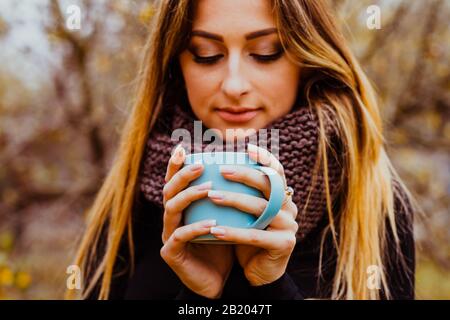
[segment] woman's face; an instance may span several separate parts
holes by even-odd
[[[261,129],[274,120],[288,113],[296,100],[300,69],[288,59],[280,43],[271,11],[269,0],[198,0],[189,47],[180,54],[179,60],[186,86],[189,101],[195,115],[206,127],[217,130],[225,136],[225,129]],[[243,136],[239,134],[234,137]]]

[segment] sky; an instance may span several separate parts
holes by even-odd
[[[5,37],[0,39],[0,58],[1,56],[0,68],[5,69],[25,81],[27,85],[32,86],[38,83],[32,79],[38,75],[42,76],[44,70],[49,63],[45,61],[51,58],[51,50],[44,31],[43,26],[45,19],[46,13],[47,0],[28,0],[24,1],[4,0],[0,0],[0,15],[10,27],[8,32]],[[33,54],[26,53],[32,50]]]
[[[0,17],[10,26],[6,36],[0,39],[0,69],[11,72],[22,81],[31,89],[39,89],[40,82],[44,82],[49,73],[47,68],[59,63],[58,59],[61,55],[57,54],[54,47],[52,48],[45,31],[46,18],[49,16],[48,9],[49,0],[0,0]],[[120,22],[111,15],[106,21],[108,29],[113,34],[117,28],[121,28]],[[61,7],[66,17],[68,16],[66,9],[73,4],[79,4],[80,0],[60,0]],[[103,3],[108,0],[96,0],[94,10],[101,8]],[[85,27],[81,32],[89,30]],[[124,0],[126,6],[129,0]],[[83,20],[83,12],[81,12]]]

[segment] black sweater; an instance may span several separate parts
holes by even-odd
[[[194,293],[185,286],[160,256],[160,250],[163,245],[161,240],[162,226],[162,209],[147,201],[141,195],[133,213],[133,235],[135,247],[135,271],[130,274],[128,245],[122,241],[111,285],[109,299],[207,299]],[[232,270],[223,290],[222,299],[286,299],[329,298],[331,294],[332,282],[336,264],[336,255],[332,245],[331,237],[326,238],[324,247],[321,277],[318,273],[321,235],[328,222],[325,214],[320,224],[303,240],[298,242],[292,254],[285,274],[275,282],[266,285],[255,287],[251,286],[245,277],[242,269],[236,260],[234,264]],[[414,299],[415,250],[412,225],[413,218],[411,213],[406,213],[396,200],[396,223],[400,241],[401,251],[406,264],[402,264],[397,253],[391,230],[387,226],[387,239],[388,247],[385,253],[385,260],[388,285],[393,299]],[[98,283],[87,299],[96,299],[99,291]],[[380,297],[384,297],[383,290]]]

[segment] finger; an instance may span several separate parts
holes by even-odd
[[[262,248],[268,250],[274,250],[282,252],[291,252],[295,246],[296,242],[295,233],[286,231],[287,232],[279,231],[269,231],[254,229],[247,229],[224,226],[218,226],[216,227],[211,227],[210,231],[216,238],[238,244],[250,245]]]
[[[229,180],[243,183],[249,186],[257,189],[261,191],[266,199],[270,198],[270,193],[271,189],[270,186],[270,182],[267,176],[261,173],[261,171],[246,166],[236,165],[221,165],[219,168],[221,173],[225,178]]]
[[[268,227],[269,228],[275,230],[282,230],[291,231],[296,233],[299,227],[298,223],[289,211],[284,210],[280,210],[279,212],[271,222]]]
[[[231,206],[236,208],[240,210],[251,214],[256,216],[260,216],[265,209],[267,205],[268,201],[263,198],[247,194],[227,191],[221,190],[208,190],[208,196],[214,203],[227,206]]]
[[[293,219],[297,219],[296,218],[298,214],[298,208],[296,204],[292,201],[292,197],[288,198],[288,201],[287,201],[283,204],[282,209],[289,212],[291,215]]]
[[[288,231],[297,232],[299,226],[298,225],[298,224],[293,217],[292,219],[292,214],[287,211],[281,209],[278,213],[270,223],[268,226],[268,230],[271,229],[269,230],[284,231],[282,230]]]
[[[203,198],[207,196],[208,190],[210,190],[212,186],[212,181],[208,181],[204,183],[196,186],[192,186],[182,191],[172,198],[166,202],[165,207],[163,218],[163,228],[162,237],[163,243],[169,238],[176,228],[178,228],[181,222],[182,216],[182,211],[189,205],[194,201]]]
[[[199,177],[202,173],[204,168],[203,164],[191,164],[193,165],[188,165],[184,167],[173,175],[169,181],[164,185],[163,192],[163,204],[165,205],[166,202],[184,189],[194,180]]]
[[[222,190],[208,190],[208,196],[215,204],[233,207],[258,217],[263,213],[267,205],[268,201],[265,199],[247,194],[231,192]],[[298,228],[292,213],[285,210],[280,210],[271,222],[270,227],[280,230],[295,230]]]
[[[168,182],[172,177],[183,165],[185,158],[185,151],[183,147],[179,143],[170,157],[166,172],[165,178],[165,182]]]
[[[206,220],[184,226],[183,226],[175,230],[175,231],[165,243],[160,252],[163,259],[168,263],[175,263],[177,258],[181,256],[185,248],[187,243],[197,237],[202,235],[209,234],[211,227],[216,226],[216,220]]]
[[[241,245],[235,245],[234,248],[235,254],[239,261],[241,266],[247,266],[249,261],[252,259],[255,254],[255,252],[260,250],[260,248],[257,248],[253,246],[240,244]]]
[[[280,174],[284,182],[285,188],[287,185],[283,166],[275,156],[267,150],[258,146],[249,143],[247,146],[248,150],[249,157],[253,160],[258,162],[265,166],[270,167]]]

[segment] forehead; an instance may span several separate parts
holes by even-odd
[[[271,8],[271,0],[197,0],[193,24],[193,29],[201,29],[210,32],[223,34],[225,36],[233,34],[238,34],[240,35],[257,30],[271,27],[275,27],[275,24]]]

